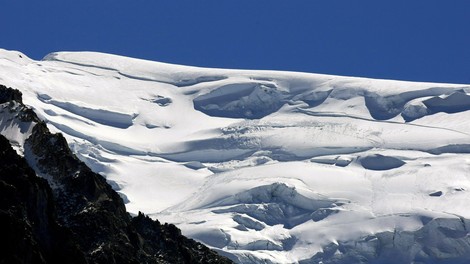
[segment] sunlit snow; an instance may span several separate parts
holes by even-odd
[[[263,260],[278,263],[299,262],[326,250],[325,246],[343,241],[355,241],[380,232],[400,230],[416,231],[433,218],[470,219],[470,111],[470,85],[464,85],[406,82],[288,72],[211,69],[180,66],[89,52],[63,52],[50,54],[40,61],[35,61],[16,51],[0,50],[0,83],[21,90],[25,104],[31,106],[54,132],[63,133],[73,151],[95,171],[103,175],[124,198],[128,210],[135,215],[139,210],[160,220],[175,223],[185,234],[244,262]],[[8,116],[3,115],[0,132],[16,142],[19,150],[30,128],[7,123]]]

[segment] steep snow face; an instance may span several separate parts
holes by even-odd
[[[470,218],[470,111],[470,85],[460,85],[405,82],[287,72],[210,69],[172,65],[91,52],[64,52],[50,54],[41,61],[35,61],[16,51],[0,50],[0,83],[22,90],[25,105],[31,106],[53,131],[63,133],[73,151],[95,171],[103,175],[123,197],[130,212],[142,211],[164,221],[175,223],[188,235],[243,263],[258,262],[277,263],[330,261],[342,263],[399,253],[403,261],[433,259],[466,258],[470,249],[466,224]],[[8,113],[1,113],[0,131],[17,144],[19,150],[30,129],[22,124],[10,123]],[[432,240],[423,243],[423,236]]]
[[[24,156],[24,145],[25,139],[29,137],[33,128],[36,123],[26,121],[22,121],[17,117],[18,113],[15,109],[19,107],[18,105],[9,106],[8,103],[0,104],[0,134],[4,135],[11,143],[12,146],[18,154]]]

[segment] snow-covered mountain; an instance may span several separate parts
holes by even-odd
[[[137,263],[156,264],[212,264],[227,264],[232,262],[199,243],[183,236],[178,228],[171,224],[163,224],[140,213],[134,217],[130,216],[121,197],[106,181],[101,175],[95,173],[73,154],[62,134],[50,132],[45,122],[41,121],[31,109],[23,104],[21,91],[0,85],[0,114],[9,116],[1,123],[13,128],[17,126],[24,129],[20,135],[29,134],[22,145],[24,157],[20,156],[11,144],[12,138],[10,133],[10,140],[0,134],[0,263],[17,264],[89,264],[133,264]]]
[[[53,132],[62,132],[72,151],[91,168],[105,177],[126,201],[127,210],[135,214],[141,211],[161,221],[174,223],[188,236],[198,240],[241,263],[348,263],[381,261],[381,263],[434,262],[464,263],[470,260],[470,237],[467,228],[470,223],[470,109],[470,85],[420,83],[288,72],[211,69],[174,65],[90,52],[62,52],[50,54],[40,61],[33,61],[20,52],[0,50],[0,83],[21,90],[25,104],[31,107]],[[7,112],[0,115],[0,132],[14,144],[18,153],[22,154],[24,141],[31,132],[31,128],[11,121]]]

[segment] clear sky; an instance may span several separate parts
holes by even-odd
[[[292,1],[282,0],[194,0],[190,1],[130,0],[60,0],[29,1],[21,0],[1,0],[0,5],[0,48],[18,50],[35,59],[40,59],[49,52],[84,50],[105,52],[178,64],[228,68],[288,70],[354,76],[437,82],[470,83],[470,0],[340,0],[314,0]]]

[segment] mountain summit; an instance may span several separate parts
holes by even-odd
[[[37,114],[36,126],[14,118],[16,110],[3,111],[0,117],[0,130],[19,155],[25,157],[35,173],[45,179],[59,179],[62,171],[80,174],[84,166],[104,177],[124,202],[126,210],[140,218],[142,212],[154,219],[175,224],[183,233],[239,263],[466,263],[470,261],[469,212],[467,206],[470,202],[470,85],[408,82],[289,72],[213,69],[181,66],[92,52],[62,52],[49,54],[41,61],[32,60],[20,52],[0,50],[0,83],[21,90],[23,103]],[[88,195],[104,208],[111,208],[107,198],[90,191]],[[79,159],[65,159],[49,151],[66,149]],[[35,137],[39,130],[63,134],[47,140]],[[44,173],[40,169],[52,162],[58,165],[57,171]],[[45,147],[52,142],[61,142],[63,148]],[[45,159],[33,160],[28,158],[32,152]],[[12,104],[11,109],[22,109],[21,104]],[[62,201],[65,209],[67,201],[77,199],[68,197]],[[119,214],[126,214],[123,207],[117,207]],[[25,114],[26,121],[33,115]]]

